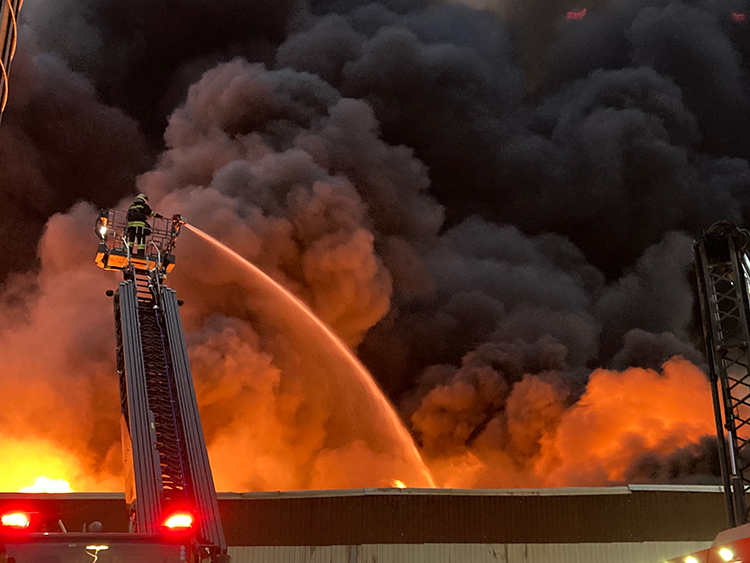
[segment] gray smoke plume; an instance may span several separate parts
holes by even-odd
[[[11,235],[1,267],[2,295],[0,347],[9,367],[0,380],[0,393],[18,393],[21,378],[40,387],[78,384],[89,406],[79,411],[98,437],[66,444],[53,423],[35,422],[31,406],[16,412],[37,439],[75,451],[85,461],[81,474],[110,476],[116,472],[116,415],[104,399],[117,393],[100,379],[110,363],[107,300],[89,297],[98,282],[60,292],[56,280],[92,280],[85,242],[95,206],[125,205],[136,190],[148,193],[160,213],[179,213],[262,268],[310,305],[358,354],[396,406],[442,485],[521,486],[679,480],[716,472],[703,436],[713,432],[694,329],[690,239],[717,219],[743,223],[750,209],[748,148],[748,28],[731,17],[745,6],[693,1],[490,2],[356,1],[180,3],[88,0],[24,6],[24,28],[11,77],[12,96],[0,132],[4,202],[0,224]],[[264,325],[242,277],[197,240],[180,239],[179,266],[170,282],[187,300],[184,315],[208,436],[222,487],[257,488],[382,485],[374,474],[336,474],[335,467],[381,459],[382,453],[332,432],[325,400],[316,408],[305,402],[294,375],[306,365],[304,353]],[[77,335],[75,342],[56,338],[48,353],[66,359],[53,374],[37,368],[29,377],[18,335],[32,346],[55,333]],[[693,392],[682,407],[665,399],[656,431],[647,423],[649,386]],[[69,308],[80,299],[103,312],[77,316],[55,311],[62,299]],[[0,435],[17,440],[11,415],[1,414]],[[96,374],[102,394],[85,390],[80,373]],[[243,472],[233,465],[238,448],[256,461]],[[638,432],[619,426],[609,413],[643,423]],[[585,9],[585,18],[567,21],[566,11]],[[272,421],[266,437],[257,429],[265,419]]]

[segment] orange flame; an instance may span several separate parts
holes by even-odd
[[[73,492],[73,490],[94,491],[122,491],[122,481],[119,477],[95,475],[89,470],[75,452],[42,439],[20,439],[12,437],[6,437],[0,434],[0,452],[3,458],[11,461],[3,465],[0,475],[0,491],[11,492],[56,493]]]
[[[698,443],[702,436],[714,435],[710,388],[706,377],[696,366],[678,357],[665,363],[662,372],[632,367],[622,372],[599,369],[591,375],[585,393],[575,405],[566,409],[563,402],[555,403],[555,393],[543,393],[546,384],[541,380],[515,384],[511,402],[529,411],[527,417],[548,422],[536,429],[537,436],[514,427],[526,420],[510,409],[508,425],[512,437],[520,431],[519,439],[533,439],[537,445],[537,451],[522,468],[504,451],[488,447],[488,443],[478,439],[477,447],[454,455],[430,460],[430,468],[435,472],[441,486],[466,488],[519,487],[598,486],[625,481],[631,461],[646,453],[665,455],[683,447]],[[120,478],[111,476],[104,482],[101,476],[89,474],[75,454],[42,440],[21,441],[0,436],[4,458],[13,460],[0,475],[0,491],[53,492],[122,490]],[[393,478],[385,485],[400,489],[406,486],[402,480]],[[30,487],[30,480],[41,474],[49,476],[40,478]]]
[[[586,392],[577,405],[565,413],[556,429],[542,440],[542,453],[535,466],[537,473],[545,476],[546,486],[559,486],[585,484],[603,484],[607,482],[623,480],[630,462],[643,453],[652,452],[664,455],[699,441],[701,437],[715,434],[709,383],[704,374],[693,364],[678,357],[665,363],[662,374],[642,368],[631,368],[622,373],[600,369],[591,375]]]
[[[527,376],[513,387],[505,414],[488,425],[486,436],[480,436],[473,447],[430,460],[430,467],[442,486],[460,488],[527,488],[577,486],[604,486],[627,481],[636,467],[632,464],[644,455],[666,456],[680,449],[697,445],[703,436],[715,436],[709,381],[697,366],[677,356],[664,364],[661,373],[651,369],[629,368],[622,372],[598,369],[591,374],[584,395],[572,406],[568,407],[553,385],[536,376]],[[497,446],[499,434],[505,436],[510,445],[504,449]]]
[[[19,492],[26,493],[67,493],[74,492],[69,482],[64,479],[50,479],[41,475],[31,486],[21,488]]]

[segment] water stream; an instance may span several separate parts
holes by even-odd
[[[240,263],[254,282],[265,294],[261,299],[278,301],[272,305],[282,316],[293,317],[300,323],[306,323],[301,330],[305,337],[305,343],[313,349],[302,353],[312,357],[319,364],[323,362],[331,366],[325,370],[327,381],[321,381],[317,386],[326,392],[332,406],[331,418],[336,420],[336,424],[330,426],[338,430],[328,433],[339,448],[354,440],[366,443],[369,448],[377,453],[393,456],[399,460],[398,473],[389,476],[401,480],[411,487],[436,487],[434,479],[421,457],[412,438],[395,411],[370,374],[351,351],[319,317],[303,302],[253,264],[225,245],[192,225],[186,224],[187,228]],[[373,482],[367,486],[383,486]]]

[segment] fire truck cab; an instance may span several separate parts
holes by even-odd
[[[750,524],[745,524],[740,526],[723,531],[719,533],[710,548],[672,559],[663,563],[737,563],[750,562]]]
[[[0,563],[187,563],[196,559],[191,540],[183,534],[172,535],[123,533],[114,534],[69,533],[30,533],[24,534],[0,534]]]

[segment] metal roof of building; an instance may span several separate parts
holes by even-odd
[[[471,490],[441,489],[362,489],[338,491],[304,491],[219,494],[219,504],[228,544],[235,546],[306,546],[427,543],[459,544],[464,543],[488,544],[711,541],[726,525],[725,506],[721,486],[625,486],[606,488]],[[127,531],[123,494],[103,493],[35,495],[15,493],[0,493],[0,511],[23,502],[32,503],[52,523],[60,516],[69,530],[80,530],[84,523],[99,519],[107,531]]]

